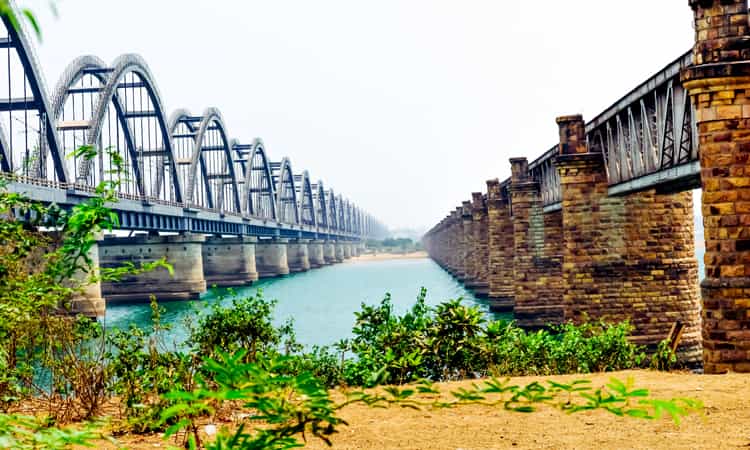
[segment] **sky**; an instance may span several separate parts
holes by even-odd
[[[525,156],[532,160],[558,142],[555,116],[579,113],[591,118],[690,48],[693,40],[692,13],[685,0],[631,0],[624,2],[593,0],[549,0],[521,1],[483,0],[209,0],[56,0],[57,18],[53,16],[46,0],[17,0],[38,12],[44,36],[36,49],[50,90],[69,62],[79,55],[94,54],[109,62],[121,53],[139,53],[148,62],[168,112],[184,107],[197,114],[211,106],[221,109],[230,134],[248,144],[254,137],[262,137],[272,160],[290,157],[295,173],[307,169],[314,180],[320,179],[392,228],[428,229],[474,191],[485,191],[487,178],[508,178],[510,157]]]

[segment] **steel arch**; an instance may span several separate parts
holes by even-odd
[[[196,178],[198,165],[200,164],[202,176],[209,195],[213,194],[210,199],[214,209],[237,213],[242,212],[239,196],[237,180],[232,152],[224,120],[219,110],[215,108],[209,108],[204,111],[201,121],[194,138],[196,146],[191,161],[189,172],[189,186],[194,188],[197,182]],[[206,158],[207,152],[223,152],[224,158]],[[230,203],[225,203],[225,197],[228,192],[231,196]],[[194,196],[195,190],[191,189],[190,194]],[[189,194],[189,200],[195,200]],[[212,134],[211,131],[218,131]]]
[[[157,197],[146,192],[146,175],[142,173],[145,163],[144,159],[156,156],[155,171],[163,171],[167,166],[172,175],[175,200],[179,202],[182,198],[181,186],[177,180],[173,151],[166,116],[161,97],[150,70],[143,58],[135,54],[125,54],[117,58],[110,67],[91,68],[90,72],[106,83],[99,90],[98,102],[92,112],[87,135],[87,145],[95,148],[99,147],[105,120],[111,102],[114,106],[120,123],[128,123],[123,128],[123,133],[131,133],[126,139],[131,146],[129,150],[131,157],[136,156],[137,163],[133,160],[135,175],[140,177],[140,195]],[[151,143],[150,135],[151,117],[155,120],[156,129],[154,138],[161,141],[162,148],[137,149],[129,120],[138,121],[143,135],[143,123],[146,122],[149,130],[149,147]],[[139,110],[129,110],[127,99],[123,105],[119,98],[119,89],[125,89],[125,96],[130,88],[135,96],[135,90],[139,89]],[[95,164],[93,160],[82,160],[78,169],[79,173],[75,178],[78,183],[86,184],[90,178],[92,169]],[[162,188],[160,180],[163,174],[153,177],[153,190]],[[146,104],[149,109],[143,109],[144,104],[143,93],[140,89],[144,89],[146,94]],[[136,106],[135,98],[133,98],[132,108]]]
[[[345,212],[346,208],[341,194],[340,193],[337,199],[338,219],[337,221],[338,225],[338,230],[342,231],[346,231],[347,226]]]
[[[20,21],[14,27],[6,15],[2,15],[2,22],[8,34],[4,47],[8,53],[8,90],[9,98],[3,103],[3,111],[9,114],[9,129],[7,135],[0,129],[0,151],[3,161],[0,165],[0,171],[11,172],[16,169],[13,144],[13,113],[24,113],[25,138],[24,160],[17,165],[26,167],[24,175],[35,177],[47,177],[46,173],[41,174],[33,170],[29,173],[30,162],[43,158],[49,153],[52,159],[52,168],[54,172],[54,180],[65,183],[70,181],[65,166],[59,139],[56,131],[46,84],[31,41],[27,35],[24,21]],[[14,50],[23,71],[23,98],[13,98],[11,74],[11,50]],[[38,136],[38,147],[30,149],[28,143],[28,111],[37,111],[39,123],[39,130],[33,130]],[[13,0],[9,0],[9,7],[19,12]],[[33,97],[27,97],[27,85]]]
[[[247,174],[245,186],[247,191],[248,200],[248,204],[252,206],[251,214],[257,217],[272,220],[279,220],[276,204],[275,186],[273,180],[273,173],[271,168],[271,164],[267,156],[262,139],[256,138],[250,146],[249,161],[249,170]]]
[[[316,213],[312,185],[310,181],[309,173],[305,170],[301,174],[295,175],[295,182],[298,205],[299,217],[300,223],[304,225],[315,226],[317,225]]]
[[[320,226],[324,228],[329,228],[328,217],[328,213],[326,195],[323,182],[322,180],[319,180],[317,184],[313,186],[313,191],[315,199],[316,223]]]
[[[277,218],[279,222],[296,224],[300,224],[300,218],[295,181],[290,160],[285,157],[279,162],[271,163],[275,187]]]
[[[330,222],[328,227],[333,230],[339,230],[338,210],[336,198],[334,190],[331,188],[328,192],[328,202],[329,210],[328,217]]]
[[[69,155],[79,146],[76,142],[76,134],[81,134],[82,138],[80,145],[87,144],[86,134],[93,124],[93,120],[83,120],[86,113],[82,110],[80,120],[76,121],[76,112],[75,99],[77,95],[83,96],[88,95],[90,101],[94,95],[99,94],[103,88],[100,86],[84,88],[75,86],[79,83],[83,83],[84,76],[94,77],[99,85],[106,84],[107,64],[98,57],[91,55],[84,55],[73,60],[66,68],[57,83],[53,93],[52,110],[58,131],[62,136],[62,150],[63,156],[71,165],[67,168],[72,180],[78,181],[77,178],[79,161],[75,158],[69,160]],[[132,131],[128,120],[123,117],[124,109],[116,89],[112,97],[112,102],[115,109],[117,118],[123,130],[123,135],[132,167],[137,195],[146,195],[135,146],[132,137]],[[66,102],[72,98],[73,120],[66,121],[65,112]],[[66,149],[67,134],[72,134],[72,149]],[[86,103],[84,99],[80,99],[79,104]],[[93,107],[88,112],[93,115]]]

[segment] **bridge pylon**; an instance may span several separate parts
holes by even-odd
[[[703,304],[703,358],[705,373],[722,373],[727,371],[750,372],[750,51],[750,38],[747,0],[690,0],[695,24],[694,65],[682,71],[681,80],[695,107],[703,193],[702,205],[705,233],[705,277],[701,284]]]
[[[635,342],[655,348],[659,341],[665,338],[677,320],[686,326],[677,351],[680,361],[691,366],[700,365],[701,351],[699,305],[697,286],[697,264],[694,251],[691,191],[664,193],[651,189],[619,196],[608,195],[608,183],[603,154],[588,146],[585,135],[585,123],[580,115],[558,117],[557,121],[560,132],[559,152],[555,160],[561,183],[563,260],[562,269],[564,313],[566,321],[580,322],[593,319],[629,320],[634,327],[633,338]]]

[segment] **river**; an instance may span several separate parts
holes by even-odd
[[[355,311],[359,311],[361,303],[372,304],[379,303],[387,292],[391,294],[394,308],[399,314],[405,312],[414,302],[422,286],[428,289],[427,304],[434,305],[448,299],[463,298],[466,304],[479,306],[491,318],[510,318],[490,313],[486,303],[476,297],[429,258],[370,261],[351,261],[278,278],[262,280],[251,286],[235,288],[236,295],[251,295],[261,288],[266,298],[277,300],[275,322],[281,324],[289,318],[293,318],[298,341],[306,346],[317,345],[330,345],[351,335]],[[127,328],[131,322],[142,327],[150,327],[150,307],[144,304],[107,306],[106,327]],[[161,305],[166,309],[161,322],[173,325],[171,335],[178,343],[186,338],[185,320],[190,320],[195,317],[195,309],[204,302],[169,302]],[[207,303],[219,301],[217,293],[209,291],[201,297]]]

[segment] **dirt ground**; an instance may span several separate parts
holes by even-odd
[[[596,387],[605,385],[613,375],[621,379],[633,376],[637,387],[649,389],[653,397],[668,399],[678,397],[701,399],[705,405],[705,414],[688,416],[679,427],[668,419],[653,421],[619,417],[600,411],[567,415],[557,410],[544,408],[532,414],[513,413],[484,406],[463,406],[455,409],[418,411],[402,408],[377,409],[356,405],[342,409],[342,415],[349,423],[333,439],[333,449],[487,450],[512,448],[517,449],[725,449],[750,448],[750,374],[702,375],[645,371],[628,371],[587,376]],[[119,439],[120,445],[135,449],[162,448],[175,444],[161,440],[159,436],[126,436]],[[583,376],[558,376],[554,377],[522,377],[513,379],[514,384],[525,384],[537,379],[572,380]],[[439,384],[441,392],[472,384],[471,381]],[[305,448],[314,449],[330,448],[321,442],[310,441]]]

